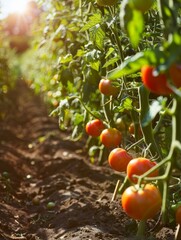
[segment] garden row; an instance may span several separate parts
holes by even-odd
[[[159,221],[160,225],[181,223],[180,171],[181,129],[180,125],[181,117],[181,93],[179,89],[181,85],[181,36],[180,13],[181,5],[180,1],[155,0],[113,0],[89,0],[85,1],[69,0],[67,1],[51,1],[47,11],[42,13],[33,29],[34,37],[32,42],[33,47],[19,57],[22,68],[21,70],[31,87],[37,92],[43,93],[46,101],[50,102],[52,109],[51,115],[57,115],[59,119],[59,125],[62,130],[71,129],[71,140],[76,141],[87,136],[87,149],[92,163],[101,163],[108,161],[111,167],[125,175],[125,180],[115,188],[115,197],[119,194],[121,204],[127,215],[138,221],[138,236],[143,235],[144,226],[147,219],[156,217],[160,214]],[[40,25],[43,30],[43,39],[41,31],[36,31]]]

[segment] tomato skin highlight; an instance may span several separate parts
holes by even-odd
[[[103,94],[107,96],[117,96],[119,92],[119,88],[113,85],[111,80],[107,79],[101,79],[99,83],[99,91]]]
[[[120,148],[117,148],[113,149],[110,153],[108,157],[108,161],[111,168],[117,171],[121,172],[126,171],[128,163],[129,163],[132,158],[133,160],[133,157],[124,149]]]
[[[159,74],[158,76],[154,76],[154,72],[155,68],[151,66],[143,66],[141,70],[141,75],[142,81],[146,88],[150,90],[151,92],[156,94],[159,95],[168,95],[172,93],[172,91],[167,85],[167,76],[163,73]]]
[[[147,171],[149,170],[156,165],[156,162],[153,162],[146,158],[142,157],[133,159],[128,163],[127,168],[127,175],[130,180],[135,183],[137,183],[138,179],[134,177],[133,176],[133,175],[137,175],[139,176],[143,174]],[[149,174],[148,177],[155,177],[159,175],[159,174],[158,170],[155,170],[155,171]]]
[[[117,0],[97,0],[96,3],[100,6],[112,6],[116,4],[117,2]]]
[[[156,214],[160,211],[162,202],[161,194],[158,188],[152,184],[146,184],[143,189],[139,188],[139,186],[137,185],[128,187],[124,192],[123,192],[121,201],[123,209],[129,217],[130,217],[137,220],[145,220],[153,218]]]
[[[105,129],[101,132],[100,139],[101,143],[105,146],[109,148],[111,148],[118,147],[120,144],[122,139],[122,135],[120,131],[115,128],[107,128],[109,129]]]
[[[130,0],[129,3],[130,1],[130,5],[133,9],[138,10],[144,13],[145,12],[149,10],[153,4],[154,2],[154,0]]]
[[[105,127],[104,123],[100,120],[99,119],[95,119],[90,121],[86,124],[86,128],[85,128],[88,135],[93,136],[91,137],[96,137],[100,136],[101,133]]]

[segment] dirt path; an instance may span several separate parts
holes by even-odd
[[[90,164],[82,147],[82,143],[73,143],[67,140],[67,135],[58,129],[57,120],[48,117],[47,109],[39,97],[35,96],[29,88],[23,82],[19,82],[15,90],[10,94],[10,98],[1,110],[6,112],[4,119],[0,121],[0,233],[0,240],[9,240],[14,239],[21,240],[54,240],[58,239],[77,240],[96,240],[100,239],[109,240],[123,240],[133,239],[136,229],[136,225],[134,221],[129,219],[121,210],[119,199],[111,203],[112,194],[117,180],[119,176],[106,166],[102,167],[95,166]],[[156,239],[173,239],[173,230],[167,228],[163,228],[156,234]]]

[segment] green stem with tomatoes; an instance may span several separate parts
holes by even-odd
[[[149,91],[142,85],[138,90],[139,95],[140,109],[140,120],[142,131],[146,145],[150,145],[150,151],[153,157],[159,157],[159,161],[162,157],[161,152],[155,140],[153,132],[152,123],[150,122],[146,123],[144,122],[145,120],[146,114],[148,113],[149,109]]]

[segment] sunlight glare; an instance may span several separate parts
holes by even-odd
[[[12,6],[13,12],[20,13],[18,14],[23,14],[25,12],[27,5],[27,1],[23,0],[15,0],[17,1],[13,1]]]
[[[2,11],[4,10],[7,16],[7,14],[15,13],[22,14],[26,11],[27,3],[29,1],[25,0],[15,0],[17,1],[11,0],[11,1],[9,0],[7,1],[3,1],[2,4]]]

